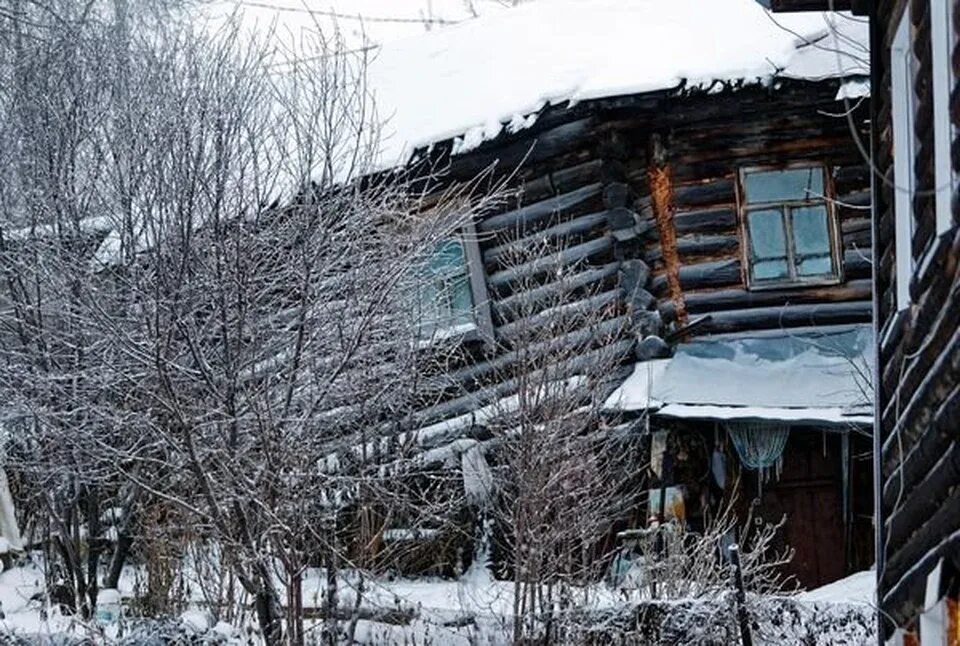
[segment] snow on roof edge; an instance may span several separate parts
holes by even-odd
[[[748,81],[750,85],[773,82],[778,78],[815,81],[842,80],[838,98],[860,98],[865,86],[847,83],[867,77],[868,25],[852,17],[818,13],[772,16],[753,0],[592,0],[587,11],[578,0],[537,0],[506,11],[384,46],[370,70],[371,86],[382,114],[390,115],[380,155],[385,168],[408,161],[415,151],[454,139],[454,153],[465,153],[500,134],[505,127],[516,133],[546,106],[620,96],[638,95],[679,86],[710,90],[717,82]],[[749,33],[751,38],[729,38],[730,33]]]

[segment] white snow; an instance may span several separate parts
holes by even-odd
[[[531,117],[547,105],[671,88],[681,84],[709,88],[719,81],[771,82],[774,78],[819,79],[866,75],[868,33],[866,22],[846,15],[830,18],[818,12],[772,16],[754,0],[595,0],[537,0],[512,9],[385,44],[368,70],[379,119],[387,120],[382,145],[383,163],[388,166],[405,162],[415,148],[456,137],[456,152],[463,152],[498,134],[504,124],[513,132],[531,124]]]
[[[189,629],[195,633],[202,634],[208,631],[215,625],[215,621],[212,615],[206,611],[194,610],[187,610],[180,615],[180,621]]]
[[[876,571],[872,569],[855,573],[845,578],[815,589],[798,594],[798,599],[805,602],[828,603],[847,603],[869,605],[876,605]]]
[[[492,493],[494,483],[492,471],[485,457],[482,446],[477,444],[461,454],[461,469],[465,495],[468,501],[477,506],[483,506],[488,503]]]
[[[870,424],[872,420],[870,401],[872,396],[867,379],[873,364],[869,326],[842,326],[812,330],[706,337],[678,346],[672,359],[637,363],[631,376],[607,399],[606,408],[626,410],[656,410],[657,415],[688,418],[730,419],[766,419],[792,422]]]
[[[609,395],[604,405],[605,409],[638,410],[657,409],[664,403],[652,397],[654,385],[659,383],[670,363],[670,359],[657,359],[636,363],[633,371],[621,385]]]
[[[872,416],[846,414],[843,409],[834,407],[791,408],[764,406],[728,406],[668,404],[657,410],[657,415],[678,418],[729,420],[766,420],[799,423],[816,423],[869,425],[873,420]]]
[[[364,577],[363,607],[408,611],[416,618],[409,626],[393,626],[364,621],[358,626],[359,643],[435,643],[454,644],[503,643],[510,630],[515,590],[511,581],[496,580],[490,570],[488,541],[482,536],[472,565],[459,579]],[[0,574],[0,600],[5,616],[0,621],[0,634],[13,633],[28,641],[51,635],[90,636],[92,628],[104,637],[95,643],[111,643],[108,639],[117,636],[117,622],[97,628],[76,618],[63,616],[55,608],[47,607],[45,617],[42,605],[43,580],[42,555],[34,553],[37,562],[29,562]],[[828,620],[832,610],[853,606],[872,606],[875,571],[858,573],[843,580],[796,596],[805,621],[826,613]],[[208,638],[231,644],[249,643],[241,637],[250,624],[234,625],[216,621],[204,607],[206,600],[196,578],[202,574],[189,562],[184,562],[184,575],[188,584],[187,608],[179,617],[182,626],[205,644]],[[586,589],[573,589],[578,607],[587,610],[622,607],[647,598],[644,591],[597,583]],[[118,611],[121,600],[128,603],[134,593],[135,581],[144,575],[136,566],[127,566],[121,579],[120,590],[101,590],[98,604],[106,610]],[[316,607],[322,602],[326,585],[326,573],[323,569],[310,568],[303,574],[303,602],[305,607]],[[350,608],[355,601],[358,577],[356,572],[342,571],[339,603]],[[431,530],[415,529],[394,529],[384,538],[402,540],[432,535]],[[833,640],[834,634],[818,635],[817,644],[853,643]],[[841,630],[825,623],[824,628]]]
[[[437,538],[440,534],[440,530],[429,528],[391,528],[383,531],[382,537],[384,541],[391,542],[398,541],[421,540],[425,539],[430,540]]]

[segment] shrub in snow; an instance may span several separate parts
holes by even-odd
[[[665,601],[648,601],[605,611],[598,611],[582,615],[578,625],[573,624],[567,637],[574,643],[603,645],[614,644],[688,644],[724,646],[741,642],[733,596],[730,592],[712,599]],[[876,640],[874,611],[869,606],[850,604],[808,604],[790,597],[751,597],[748,602],[748,611],[754,643],[784,646],[857,646]]]
[[[206,628],[202,632],[195,630],[195,626],[186,624],[183,620],[169,620],[144,621],[133,624],[130,631],[115,643],[119,646],[165,646],[172,644],[187,646],[219,646],[231,643],[231,637],[220,632]]]

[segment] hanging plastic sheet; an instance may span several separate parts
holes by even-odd
[[[658,478],[664,478],[664,467],[669,431],[656,431],[651,436],[651,446],[650,453],[651,469]]]
[[[789,436],[790,427],[786,424],[771,422],[763,422],[743,421],[741,422],[730,422],[725,425],[733,443],[741,462],[747,469],[759,471],[759,485],[762,493],[762,485],[767,476],[770,467],[775,467],[778,478],[782,467],[782,455]]]

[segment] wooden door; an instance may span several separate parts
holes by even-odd
[[[785,574],[794,576],[802,587],[810,589],[835,581],[846,575],[846,550],[841,501],[840,441],[836,434],[828,434],[825,442],[820,431],[794,427],[784,451],[783,470],[779,481],[773,473],[762,487],[762,494],[756,512],[764,522],[777,522],[784,514],[788,520],[782,529],[778,547],[790,546],[794,551],[793,561],[784,568]],[[757,493],[757,481],[753,479],[754,493]]]

